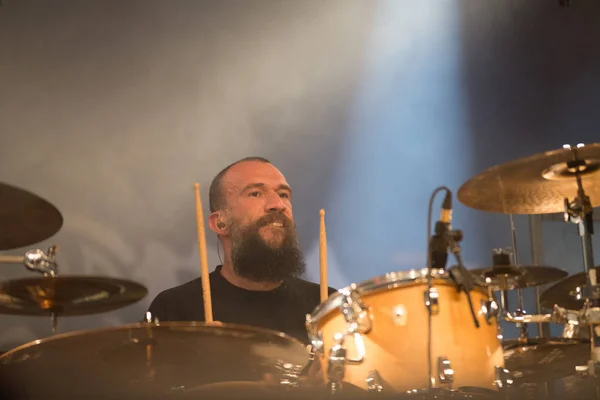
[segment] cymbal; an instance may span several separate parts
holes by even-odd
[[[29,278],[0,282],[0,314],[8,314],[38,316],[46,316],[53,312],[60,316],[75,316],[95,314],[114,310],[134,303],[145,297],[149,291],[143,286],[131,281],[102,277],[76,276],[60,276],[56,277],[43,277]]]
[[[569,310],[579,310],[583,308],[585,302],[585,298],[578,299],[577,292],[578,288],[586,285],[587,278],[585,272],[581,272],[570,276],[556,283],[540,294],[540,306],[551,309],[556,304]],[[600,265],[595,268],[597,274],[600,274]]]
[[[483,280],[494,290],[510,290],[537,286],[557,281],[567,276],[567,272],[554,267],[542,266],[525,266],[502,265],[468,270],[472,275],[480,277]]]
[[[62,215],[51,203],[27,191],[4,183],[0,183],[0,251],[18,248],[37,243],[50,237],[59,231],[63,223]]]
[[[577,185],[574,173],[567,171],[566,162],[572,160],[573,154],[572,150],[566,149],[559,149],[519,159],[492,167],[470,179],[460,187],[457,196],[460,202],[467,206],[478,210],[508,214],[542,214],[563,212],[565,197],[572,201],[577,195]],[[600,143],[586,145],[577,149],[578,158],[586,162],[586,170],[581,173],[584,191],[590,199],[593,207],[600,205]]]
[[[285,372],[284,364],[296,373],[308,364],[309,354],[304,344],[286,334],[260,328],[226,323],[220,326],[209,325],[199,322],[166,322],[162,323],[140,323],[88,331],[74,332],[58,335],[22,346],[0,356],[0,365],[7,382],[12,382],[19,391],[18,395],[46,394],[46,398],[67,394],[72,398],[79,394],[109,395],[113,396],[143,398],[148,394],[156,395],[157,399],[166,394],[176,395],[206,384],[238,381],[259,382],[274,378],[278,383]],[[27,384],[34,375],[36,385]]]
[[[503,343],[505,366],[513,376],[523,382],[534,382],[552,381],[576,374],[574,366],[586,364],[590,356],[590,345],[589,340],[583,339],[551,338],[528,338],[526,344],[521,344],[518,339],[508,340]]]

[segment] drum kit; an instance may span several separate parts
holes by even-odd
[[[600,293],[592,251],[593,201],[600,202],[600,144],[570,146],[498,165],[466,181],[457,192],[458,201],[473,209],[510,215],[513,234],[512,250],[494,250],[490,267],[466,270],[461,257],[462,232],[451,226],[451,193],[445,186],[437,189],[430,200],[427,263],[424,268],[393,272],[342,288],[322,301],[305,319],[311,346],[307,346],[286,334],[250,326],[204,322],[160,322],[147,312],[142,321],[128,325],[54,335],[11,350],[0,356],[1,394],[7,398],[93,397],[116,398],[190,398],[388,397],[417,399],[450,398],[583,398],[600,399]],[[0,256],[0,263],[19,263],[43,276],[0,283],[0,314],[51,316],[55,331],[57,317],[83,315],[112,311],[140,300],[148,294],[145,287],[134,282],[104,277],[58,276],[56,245],[46,251],[32,250],[21,256]],[[552,214],[564,212],[565,222],[577,225],[584,259],[582,271],[570,276],[559,268],[535,265],[519,265],[512,215]],[[0,185],[0,250],[16,249],[49,238],[62,227],[62,216],[48,201],[10,185]],[[528,314],[524,309],[522,290],[552,283],[537,299],[549,313]],[[526,327],[531,323],[563,325],[561,337],[530,337]],[[444,189],[447,193],[440,220],[431,236],[431,205],[436,194]],[[518,339],[503,338],[500,321],[519,327]],[[518,309],[510,310],[507,297],[512,290],[518,293]],[[450,254],[457,265],[445,267]]]

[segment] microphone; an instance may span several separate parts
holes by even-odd
[[[435,226],[435,232],[431,239],[431,254],[432,268],[439,269],[444,269],[447,263],[449,244],[449,235],[452,229],[451,223],[453,210],[452,207],[452,192],[447,189],[440,213],[440,217]]]

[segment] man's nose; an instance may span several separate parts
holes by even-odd
[[[280,212],[285,210],[287,206],[286,205],[283,201],[279,194],[275,193],[268,196],[266,206],[265,204],[266,211],[271,212],[278,211]]]

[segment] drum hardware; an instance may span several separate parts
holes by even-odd
[[[439,381],[444,384],[448,384],[448,389],[452,389],[452,384],[454,381],[453,374],[454,376],[454,371],[451,366],[450,360],[447,357],[441,356],[438,359],[438,373]]]
[[[461,230],[454,230],[451,225],[452,217],[452,192],[446,186],[440,186],[434,190],[431,196],[428,219],[428,289],[425,293],[425,304],[428,309],[430,316],[438,314],[438,295],[431,283],[431,271],[435,268],[445,269],[447,260],[448,253],[454,254],[457,264],[447,270],[455,283],[458,291],[464,291],[466,295],[475,326],[480,327],[475,313],[470,295],[473,285],[470,275],[464,266],[462,259],[460,243],[463,238],[463,234]],[[443,202],[440,215],[440,220],[436,222],[434,235],[429,239],[429,231],[431,223],[431,211],[433,201],[437,193],[442,190],[446,191],[446,195]]]
[[[328,384],[329,392],[332,394],[339,394],[342,389],[342,383],[344,378],[346,366],[346,355],[347,351],[343,345],[345,337],[342,333],[336,333],[333,339],[334,343],[329,353],[327,369]]]
[[[371,328],[371,315],[369,311],[369,307],[365,306],[362,300],[356,291],[356,285],[352,285],[348,288],[344,288],[339,291],[343,295],[342,299],[341,310],[347,323],[350,325],[349,329],[350,333],[367,333]]]
[[[497,319],[500,310],[497,303],[493,297],[489,297],[487,300],[481,299],[481,310],[488,325],[491,325],[493,319]]]
[[[382,384],[382,380],[378,371],[377,370],[373,370],[368,373],[368,374],[366,379],[368,391],[371,392],[381,393],[384,389]]]
[[[365,355],[365,348],[363,339],[360,332],[356,330],[358,325],[356,322],[351,322],[348,330],[345,334],[339,333],[334,334],[334,343],[329,353],[327,372],[329,389],[332,394],[340,393],[343,388],[342,382],[344,378],[346,365],[355,365],[363,362]],[[345,346],[345,341],[348,336],[352,336],[357,355],[357,358],[351,358],[347,356],[347,350]]]
[[[518,266],[519,264],[518,250],[516,234],[516,229],[513,214],[509,214],[509,218],[511,230],[512,247],[512,251],[513,263]],[[514,311],[517,316],[523,316],[527,313],[524,308],[523,293],[522,288],[518,287],[517,290],[517,310]],[[527,324],[525,323],[517,323],[517,327],[519,328],[520,335],[519,337],[521,341],[526,341],[527,337],[528,339]]]
[[[56,254],[59,248],[56,244],[53,246],[49,247],[46,253],[40,249],[31,250],[26,252],[24,256],[4,256],[0,255],[0,263],[23,264],[28,270],[41,273],[44,276],[56,276],[58,272],[58,265],[56,262]]]
[[[510,388],[514,381],[511,374],[509,370],[503,367],[496,366],[495,369],[495,376],[496,378],[495,383],[499,389],[506,389]]]
[[[439,312],[439,293],[435,287],[430,287],[424,293],[424,297],[425,305],[430,315],[437,315]]]
[[[595,328],[600,322],[600,295],[596,277],[591,236],[593,232],[593,210],[591,202],[583,187],[582,175],[597,172],[600,166],[598,160],[588,160],[579,158],[580,148],[585,148],[584,144],[579,144],[575,147],[565,145],[563,149],[572,151],[572,159],[566,162],[566,170],[559,166],[547,170],[546,174],[551,180],[555,175],[570,177],[575,177],[577,184],[577,195],[571,203],[566,196],[564,200],[564,211],[565,221],[577,224],[582,245],[584,268],[586,275],[586,284],[584,292],[586,299],[584,311],[584,323],[589,324],[591,351],[587,367],[581,366],[577,371],[586,371],[587,375],[596,378],[596,364],[600,362],[600,340]]]
[[[568,322],[564,324],[563,330],[561,336],[562,338],[571,339],[577,338],[581,335],[580,328],[580,324]]]

